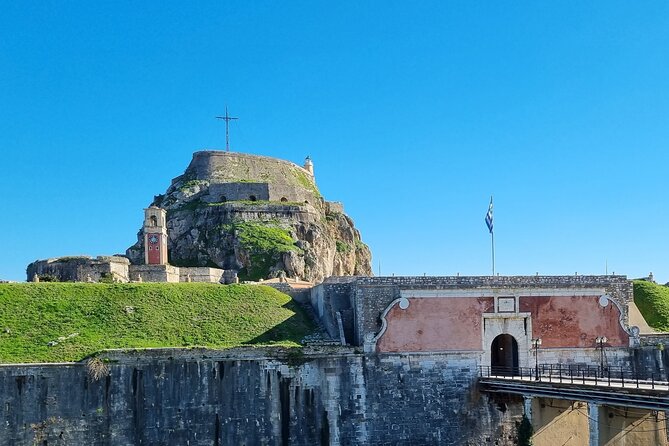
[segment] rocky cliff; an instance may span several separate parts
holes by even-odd
[[[241,279],[253,280],[270,278],[284,275],[317,282],[330,275],[371,275],[371,254],[351,220],[344,212],[341,203],[325,202],[316,186],[309,164],[303,168],[289,162],[272,158],[228,152],[197,151],[184,174],[174,179],[165,194],[156,196],[152,203],[167,210],[168,246],[170,264],[181,266],[208,266],[238,270]],[[137,243],[126,251],[132,263],[143,263],[143,234],[140,229]]]

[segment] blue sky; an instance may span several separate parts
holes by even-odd
[[[653,270],[658,281],[669,281],[669,255],[667,195],[669,184],[669,2],[484,2],[462,1],[224,2],[52,2],[4,2],[0,19],[0,183],[3,191],[0,218],[0,279],[24,280],[25,265],[35,259],[63,255],[121,253],[136,240],[144,207],[186,168],[194,150],[224,148],[224,126],[213,118],[227,106],[240,119],[232,124],[232,150],[284,158],[299,163],[309,154],[314,160],[318,185],[327,199],[342,201],[374,254],[374,271],[384,274],[473,275],[490,274],[490,238],[483,220],[490,196],[494,194],[497,271],[501,274],[603,274],[606,270],[638,278]]]

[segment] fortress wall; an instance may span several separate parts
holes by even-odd
[[[310,296],[310,303],[321,323],[332,338],[337,340],[341,339],[341,335],[337,318],[337,312],[341,313],[352,309],[352,304],[351,299],[352,289],[350,283],[323,283],[311,289]],[[344,339],[348,338],[350,344],[355,344],[354,334],[352,330],[347,337],[344,332]]]
[[[35,274],[42,278],[55,278],[59,281],[64,282],[85,282],[89,280],[96,282],[105,277],[112,274],[117,281],[124,282],[128,282],[128,271],[129,261],[126,257],[110,256],[100,256],[94,259],[87,256],[80,256],[76,257],[63,257],[36,261],[27,266],[27,280],[32,281]]]
[[[571,347],[586,348],[595,346],[595,338],[599,336],[606,336],[608,340],[607,345],[617,347],[627,347],[629,343],[629,336],[620,325],[620,312],[616,306],[610,304],[605,307],[600,306],[598,294],[591,296],[557,296],[553,297],[545,296],[520,297],[520,312],[530,312],[533,321],[532,330],[532,338],[542,338],[542,348],[561,347]]]
[[[518,400],[494,401],[476,391],[474,359],[467,355],[385,355],[363,356],[344,349],[308,354],[298,359],[279,354],[277,350],[200,351],[173,349],[111,355],[109,375],[97,381],[89,379],[85,364],[0,366],[0,445],[67,444],[107,445],[129,444],[252,445],[389,445],[489,444],[514,445],[515,424],[521,413],[522,405]]]
[[[93,260],[89,257],[83,257],[74,257],[40,260],[34,262],[28,265],[27,270],[27,280],[32,281],[35,275],[42,278],[47,277],[54,277],[61,281],[82,281],[79,277],[79,268],[83,265],[89,265]]]
[[[294,178],[298,172],[311,178],[311,174],[303,168],[291,162],[271,157],[245,154],[233,152],[215,151],[199,151],[194,153],[191,162],[186,170],[185,175],[190,179],[199,179],[212,178],[221,182],[230,182],[242,180],[254,180],[258,182],[277,183],[285,183],[287,178]]]
[[[491,311],[493,307],[493,298],[450,297],[442,299],[409,299],[409,306],[404,311],[397,305],[392,307],[386,317],[388,329],[376,344],[379,352],[470,350],[477,351],[482,350],[482,313]]]
[[[593,294],[601,295],[605,294],[619,306],[622,311],[622,322],[627,326],[628,320],[627,303],[633,299],[631,282],[624,276],[448,276],[443,277],[355,277],[350,283],[355,319],[355,345],[362,345],[371,341],[382,329],[381,314],[395,301],[412,290],[427,296],[438,297],[447,295],[451,298],[459,295],[471,298],[495,296],[519,296],[534,292],[539,296],[550,296],[554,293],[561,295],[578,294],[586,290],[594,290]],[[608,305],[609,321],[612,316],[614,305]],[[338,278],[330,278],[327,283],[335,283]],[[620,339],[619,333],[611,339]],[[432,317],[426,313],[424,317]]]
[[[208,193],[201,197],[203,201],[213,203],[222,202],[224,196],[226,201],[250,200],[252,195],[258,200],[263,200],[265,201],[270,200],[269,185],[266,183],[237,182],[233,183],[211,184],[208,189]]]
[[[297,202],[301,203],[306,201],[313,205],[318,205],[319,200],[314,193],[306,189],[302,186],[298,186],[277,184],[269,184],[270,197],[269,200],[278,202],[285,198],[290,202]]]

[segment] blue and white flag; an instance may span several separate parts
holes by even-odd
[[[486,214],[485,221],[490,233],[494,232],[493,231],[493,200],[491,195],[491,198],[487,213]]]

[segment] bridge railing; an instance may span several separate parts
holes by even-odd
[[[538,367],[511,367],[489,366],[479,366],[479,375],[483,378],[495,378],[552,383],[564,383],[588,385],[600,385],[614,387],[639,388],[654,389],[658,387],[662,389],[669,387],[669,382],[660,374],[645,370],[641,372],[617,366],[600,367],[596,366],[579,364],[539,364]]]

